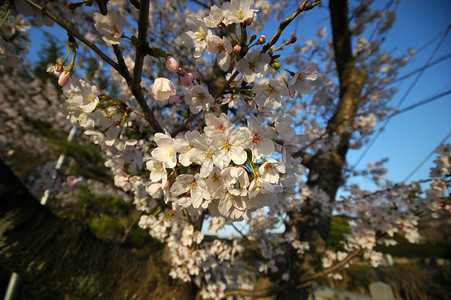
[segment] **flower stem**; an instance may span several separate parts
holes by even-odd
[[[9,15],[11,9],[7,6],[7,10],[4,14],[4,17],[0,25],[0,29],[1,28]]]

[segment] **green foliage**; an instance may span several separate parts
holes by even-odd
[[[447,283],[451,284],[451,267],[446,267],[445,269],[444,267],[443,274],[444,279]]]
[[[87,184],[82,184],[74,196],[75,204],[64,209],[60,214],[64,217],[86,222],[89,226],[92,232],[99,238],[122,243],[127,247],[140,249],[147,243],[153,241],[146,230],[141,229],[136,225],[139,219],[140,213],[135,210],[132,203],[123,200],[119,197],[111,194],[97,194],[91,191]]]
[[[54,128],[47,128],[41,132],[47,138],[48,143],[56,156],[63,153],[72,158],[72,161],[67,171],[69,174],[84,176],[82,177],[93,179],[107,184],[112,182],[112,177],[108,169],[104,165],[104,159],[101,154],[100,148],[96,145],[91,143],[86,143],[82,140],[78,139],[72,142],[67,142],[67,134],[59,131]]]
[[[433,243],[419,244],[413,244],[409,242],[402,238],[395,238],[398,242],[397,246],[392,246],[388,247],[383,245],[377,245],[376,250],[386,254],[391,254],[392,256],[399,257],[416,258],[423,259],[446,258],[451,259],[451,244],[446,242],[442,242],[438,241]]]
[[[327,241],[327,248],[334,251],[343,250],[343,245],[341,241],[345,240],[344,235],[350,233],[350,231],[347,218],[336,216],[332,218],[331,223],[331,228]]]

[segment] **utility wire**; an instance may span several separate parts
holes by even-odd
[[[449,30],[451,26],[451,24],[449,25],[448,25],[447,29],[446,29],[438,34],[437,36],[433,38],[428,42],[423,45],[418,51],[417,49],[417,53],[418,53],[422,51],[430,45],[441,36],[444,32]]]
[[[418,102],[410,106],[403,109],[397,111],[388,116],[387,119],[390,119],[400,114],[415,108],[417,107],[428,103],[441,98],[451,93],[451,89],[439,94],[435,96],[433,96],[429,98]]]
[[[405,183],[408,180],[423,166],[435,152],[436,149],[441,145],[446,142],[446,141],[451,135],[451,131],[450,131],[445,138],[441,141],[440,142],[425,158],[404,180]]]
[[[451,58],[451,53],[449,54],[444,56],[428,64],[426,64],[422,67],[415,70],[401,77],[395,79],[388,84],[393,84],[403,80],[411,76],[416,73],[420,72],[424,70],[450,58]]]
[[[356,162],[351,169],[351,173],[353,172],[358,165],[362,160],[365,155],[366,155],[377,139],[380,136],[384,129],[388,124],[390,120],[389,118],[385,120],[385,121],[380,129]],[[396,106],[396,108],[399,108],[406,99],[423,74],[424,73],[424,69],[420,71],[420,72],[408,89],[399,102]],[[446,30],[442,38],[438,44],[429,58],[425,65],[431,64],[430,63],[437,52],[441,46],[449,32],[450,28],[451,30],[451,25],[449,25]]]

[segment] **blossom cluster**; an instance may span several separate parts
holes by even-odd
[[[285,187],[292,188],[294,172],[302,175],[303,169],[299,167],[300,160],[289,159],[289,154],[285,154],[285,163],[270,157],[277,148],[281,151],[281,147],[274,142],[277,132],[281,128],[287,128],[292,120],[288,117],[278,119],[274,126],[264,125],[257,117],[252,117],[247,120],[247,127],[240,127],[236,128],[231,119],[231,115],[210,113],[205,115],[206,125],[203,129],[203,134],[196,130],[186,132],[184,137],[173,138],[168,134],[156,133],[154,140],[156,146],[146,164],[149,171],[151,183],[148,187],[149,194],[157,199],[161,194],[167,202],[171,202],[183,208],[187,208],[194,214],[201,213],[203,209],[209,209],[210,213],[214,216],[219,214],[232,220],[249,219],[251,211],[271,203],[277,203],[279,194],[283,192]],[[182,169],[194,165],[198,166],[193,173],[178,173],[176,177],[173,172],[167,171],[176,167]],[[296,136],[285,133],[287,140],[278,139],[281,144]]]

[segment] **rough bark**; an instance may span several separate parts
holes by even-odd
[[[17,272],[27,281],[31,281],[61,295],[67,294],[81,297],[87,299],[193,299],[195,291],[191,285],[172,280],[168,277],[170,266],[166,249],[155,251],[151,257],[139,257],[115,244],[98,240],[84,225],[56,217],[48,208],[41,205],[28,191],[4,162],[0,160],[0,264],[11,271]]]

